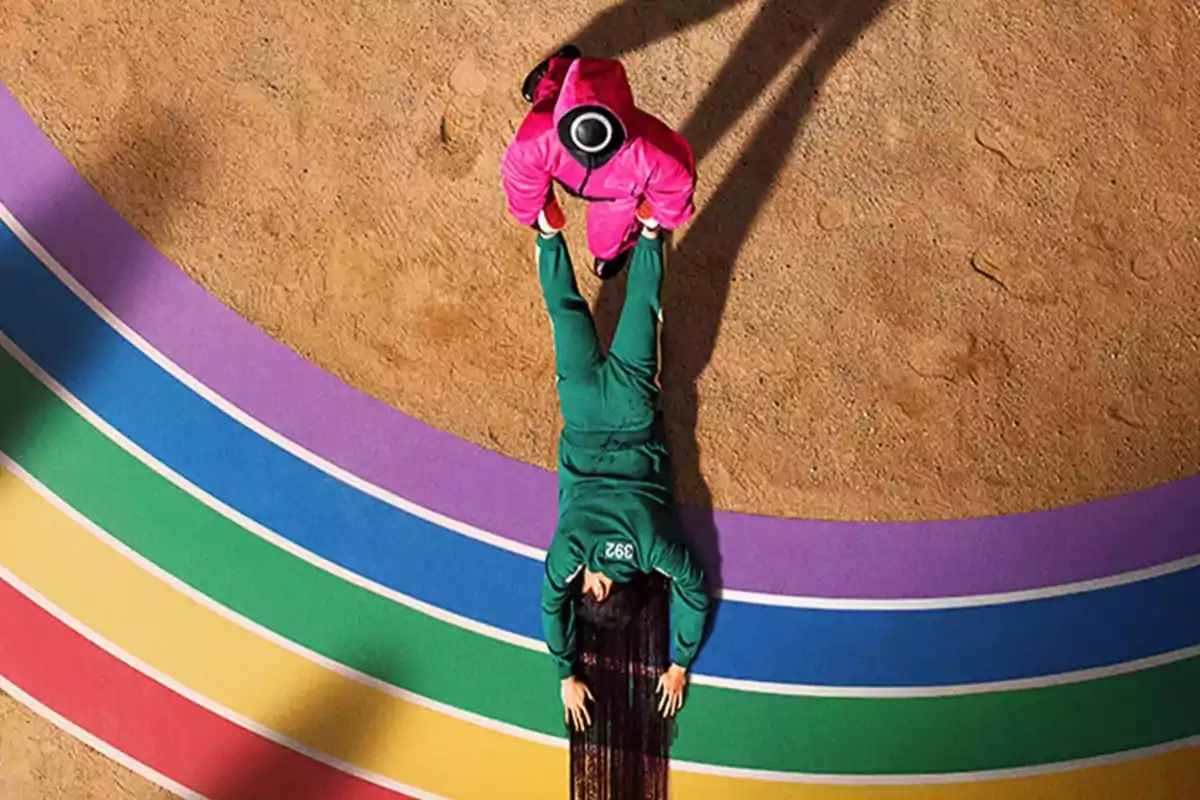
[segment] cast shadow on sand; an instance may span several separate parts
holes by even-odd
[[[830,72],[850,46],[884,11],[891,0],[768,0],[751,23],[696,108],[679,129],[694,149],[701,185],[706,180],[702,162],[751,105],[803,50],[808,52],[727,175],[707,198],[683,236],[669,243],[663,294],[665,311],[663,384],[665,419],[689,543],[707,571],[713,590],[722,588],[720,552],[711,492],[703,477],[698,432],[698,380],[712,358],[739,253],[787,160]],[[705,21],[742,0],[627,0],[600,15],[568,39],[590,56],[618,57]],[[595,309],[601,337],[610,337],[623,299],[623,280],[603,285]]]
[[[139,228],[150,241],[162,241],[169,233],[179,208],[193,196],[211,159],[209,146],[198,133],[196,123],[185,109],[128,107],[121,111],[111,125],[111,134],[97,158],[80,169],[104,185],[109,196],[131,197],[140,203]],[[96,205],[91,190],[70,168],[46,176],[33,207],[23,209],[18,220],[32,238],[56,259],[55,242],[71,242],[84,228],[108,223],[91,215]],[[0,238],[0,266],[3,270],[0,322],[8,318],[16,331],[44,325],[45,309],[35,272],[26,267],[34,260],[40,270],[47,269],[17,236],[5,230]],[[94,367],[96,345],[89,341],[90,316],[60,316],[39,340],[42,353],[25,353],[63,384],[70,385],[70,378]],[[17,459],[21,452],[40,446],[36,441],[44,415],[31,381],[22,376],[0,401],[0,450]],[[145,243],[138,237],[105,237],[105,247],[87,253],[99,281],[89,287],[111,303],[114,298],[136,292],[131,261],[144,256]]]

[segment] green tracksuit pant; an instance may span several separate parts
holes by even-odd
[[[659,391],[662,261],[661,240],[640,237],[631,256],[625,302],[608,355],[602,353],[588,305],[579,292],[563,237],[548,239],[539,237],[539,276],[554,331],[557,383],[564,425],[559,446],[559,521],[547,558],[541,596],[544,635],[560,678],[572,673],[576,657],[574,619],[568,585],[584,567],[624,583],[638,573],[661,572],[672,580],[673,662],[687,668],[698,650],[709,605],[701,572],[682,545],[669,459],[659,419]]]
[[[658,413],[662,264],[660,240],[641,237],[634,248],[629,266],[625,303],[607,357],[602,353],[588,304],[579,292],[566,245],[561,236],[548,239],[539,236],[539,276],[554,332],[555,355],[562,414],[566,428],[576,431],[601,432],[645,430],[653,424]]]

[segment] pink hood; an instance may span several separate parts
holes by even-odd
[[[623,64],[616,60],[581,58],[571,62],[563,82],[561,91],[555,104],[552,120],[556,126],[569,111],[582,106],[601,106],[614,114],[624,127],[627,140],[632,137],[630,133],[630,122],[636,111],[631,89]]]
[[[692,152],[685,139],[658,119],[636,107],[625,69],[618,60],[582,58],[573,60],[554,59],[536,91],[533,106],[507,148],[502,161],[502,181],[509,212],[522,225],[532,225],[550,197],[554,179],[573,193],[582,194],[588,199],[604,201],[612,213],[627,206],[631,222],[638,203],[648,201],[655,218],[668,230],[683,224],[694,214],[693,198],[695,174]],[[600,105],[612,113],[624,128],[625,142],[620,151],[604,165],[588,172],[570,155],[558,138],[557,123],[570,111],[582,105]]]

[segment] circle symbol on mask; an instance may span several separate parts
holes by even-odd
[[[620,151],[625,142],[625,131],[619,119],[609,110],[599,105],[583,105],[575,108],[565,114],[556,125],[559,140],[567,152],[580,164],[591,169],[601,167]]]
[[[613,126],[607,117],[597,112],[588,111],[575,118],[570,125],[570,136],[574,145],[583,152],[590,154],[596,154],[605,151],[612,143],[614,131]]]

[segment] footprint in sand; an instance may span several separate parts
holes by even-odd
[[[927,376],[918,375],[906,375],[899,379],[884,386],[886,399],[907,418],[916,420],[925,417],[932,409],[937,398],[922,379]]]
[[[836,231],[846,226],[851,218],[852,212],[848,203],[840,199],[835,198],[825,202],[818,211],[817,221],[820,228],[826,231]]]
[[[1054,298],[1054,293],[1046,277],[1032,267],[1015,257],[997,244],[989,243],[978,249],[972,258],[972,266],[975,271],[996,284],[1017,298],[1033,302],[1051,302]]]
[[[1197,204],[1185,195],[1169,192],[1158,195],[1155,199],[1155,213],[1166,224],[1177,227],[1187,226],[1195,220],[1197,215]]]
[[[1053,155],[1049,144],[1013,126],[998,122],[984,121],[977,126],[975,134],[977,142],[985,148],[1002,156],[1010,166],[1020,171],[1033,172],[1047,169],[1053,161]]]
[[[965,379],[976,385],[988,374],[1002,376],[1008,372],[1008,364],[1003,352],[977,337],[973,332],[960,333],[939,333],[915,340],[908,346],[907,363],[912,370],[922,377],[942,380],[951,383],[957,383]]]
[[[363,235],[353,236],[339,232],[331,243],[324,265],[324,297],[359,301],[382,296],[396,269],[387,249],[372,237]]]
[[[459,178],[469,173],[482,151],[480,136],[483,113],[482,106],[488,83],[488,77],[470,57],[458,62],[449,78],[450,97],[440,120],[434,141],[422,149],[421,157],[435,174],[452,179]]]
[[[1145,416],[1133,402],[1127,399],[1122,399],[1109,405],[1106,410],[1110,418],[1130,428],[1140,429],[1146,427]]]
[[[1152,281],[1164,273],[1167,268],[1166,259],[1160,252],[1153,250],[1147,250],[1139,253],[1133,257],[1130,263],[1131,270],[1135,277],[1143,281]]]

